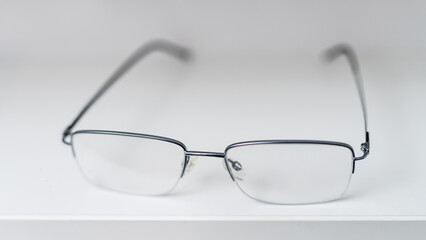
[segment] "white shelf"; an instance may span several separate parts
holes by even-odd
[[[426,102],[426,83],[422,80],[426,73],[421,58],[380,58],[361,54],[370,116],[371,154],[365,161],[359,162],[346,197],[338,201],[321,204],[292,206],[264,204],[250,199],[240,192],[223,169],[218,159],[199,159],[195,168],[184,178],[170,195],[161,197],[144,197],[110,192],[91,185],[81,175],[69,148],[60,142],[61,132],[119,61],[85,62],[72,61],[60,63],[48,62],[11,64],[1,73],[0,102],[0,160],[0,219],[7,220],[206,220],[310,221],[409,220],[426,220],[426,169],[423,152],[425,146],[426,114],[421,104]],[[189,67],[185,67],[158,55],[133,72],[95,105],[77,129],[94,128],[132,131],[169,136],[182,141],[192,150],[222,151],[229,143],[260,138],[319,138],[349,142],[357,151],[362,139],[362,115],[353,83],[339,64],[333,69],[323,71],[311,66],[309,71],[294,70],[290,75],[285,75],[278,66],[284,62],[276,59],[248,61],[230,60],[224,63],[217,59],[200,59]],[[257,91],[260,102],[247,108],[235,99],[243,99]],[[271,98],[281,103],[268,108],[266,104]],[[258,81],[261,75],[269,78]],[[301,89],[306,89],[306,95],[302,95]],[[287,101],[299,97],[300,101]],[[235,106],[242,110],[235,112]],[[267,86],[258,83],[272,84]]]

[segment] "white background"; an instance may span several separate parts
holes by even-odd
[[[110,1],[29,2],[21,1],[0,1],[0,205],[0,217],[5,220],[16,219],[84,219],[257,220],[424,220],[426,213],[425,207],[426,163],[423,151],[425,147],[426,58],[425,4],[421,1],[266,1],[259,2],[229,1],[225,4],[203,1],[164,2]],[[238,141],[271,138],[289,139],[298,138],[333,140],[347,142],[357,150],[363,139],[362,116],[354,85],[344,61],[337,62],[331,66],[322,64],[318,58],[322,50],[341,41],[351,43],[359,54],[364,77],[369,115],[372,151],[367,160],[359,162],[347,195],[342,200],[325,204],[297,206],[265,205],[245,197],[232,182],[218,159],[200,158],[195,168],[180,183],[171,196],[150,198],[113,193],[92,186],[81,175],[69,148],[60,142],[61,132],[85,103],[119,63],[138,46],[153,38],[167,38],[194,50],[194,61],[186,66],[159,54],[140,65],[115,86],[89,113],[78,128],[113,129],[169,136],[184,142],[190,150],[222,151],[228,144]]]

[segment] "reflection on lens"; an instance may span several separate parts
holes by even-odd
[[[341,197],[345,192],[349,183],[352,173],[353,152],[348,148],[336,145],[314,144],[286,144],[264,144],[240,146],[228,149],[226,153],[227,164],[237,184],[243,192],[254,199],[266,202],[282,204],[301,204],[330,201]],[[232,166],[232,162],[237,162],[241,165],[242,171]],[[243,177],[240,176],[243,169]]]
[[[179,145],[163,141],[144,138],[125,136],[104,134],[84,133],[78,133],[73,135],[72,143],[74,152],[81,168],[88,179],[98,185],[113,190],[137,194],[150,195],[155,195],[167,193],[177,184],[183,169],[183,162],[185,157],[183,148]]]

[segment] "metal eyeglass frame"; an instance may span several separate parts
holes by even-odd
[[[229,166],[228,161],[236,172],[241,165],[237,162],[226,158],[227,151],[236,147],[251,145],[272,144],[311,144],[330,145],[348,148],[352,154],[352,174],[355,170],[355,162],[366,158],[370,151],[370,143],[367,122],[367,113],[365,95],[358,61],[355,52],[352,47],[346,44],[338,44],[325,51],[324,59],[328,61],[332,61],[340,56],[345,56],[348,61],[354,78],[361,103],[364,118],[365,136],[365,142],[361,144],[362,156],[356,157],[352,146],[346,143],[333,141],[311,140],[265,140],[249,141],[234,143],[226,147],[225,152],[189,151],[183,143],[177,140],[165,137],[159,136],[128,132],[100,130],[80,130],[73,132],[75,126],[94,103],[119,79],[130,69],[142,59],[154,52],[163,52],[176,58],[183,61],[188,61],[191,57],[190,51],[186,48],[164,40],[155,40],[149,42],[138,49],[114,72],[106,82],[90,100],[63,133],[62,137],[62,141],[73,148],[73,136],[77,134],[100,134],[115,135],[149,139],[163,141],[175,144],[183,148],[185,155],[181,178],[184,176],[187,165],[191,156],[199,156],[223,158],[225,163],[226,168],[229,173],[232,180],[235,181],[234,177]]]

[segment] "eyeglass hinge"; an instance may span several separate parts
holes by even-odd
[[[69,137],[71,135],[72,127],[70,126],[66,128],[63,133],[62,138],[63,143],[68,144],[66,145],[71,145],[71,144],[68,140],[67,142],[67,137]]]
[[[366,142],[362,143],[361,146],[361,151],[363,151],[363,155],[359,157],[356,157],[354,160],[356,161],[361,160],[366,158],[370,151],[370,147],[369,134],[370,133],[366,132]]]
[[[364,153],[368,154],[369,152],[369,142],[365,142],[367,143],[362,143],[361,145],[361,149]]]

